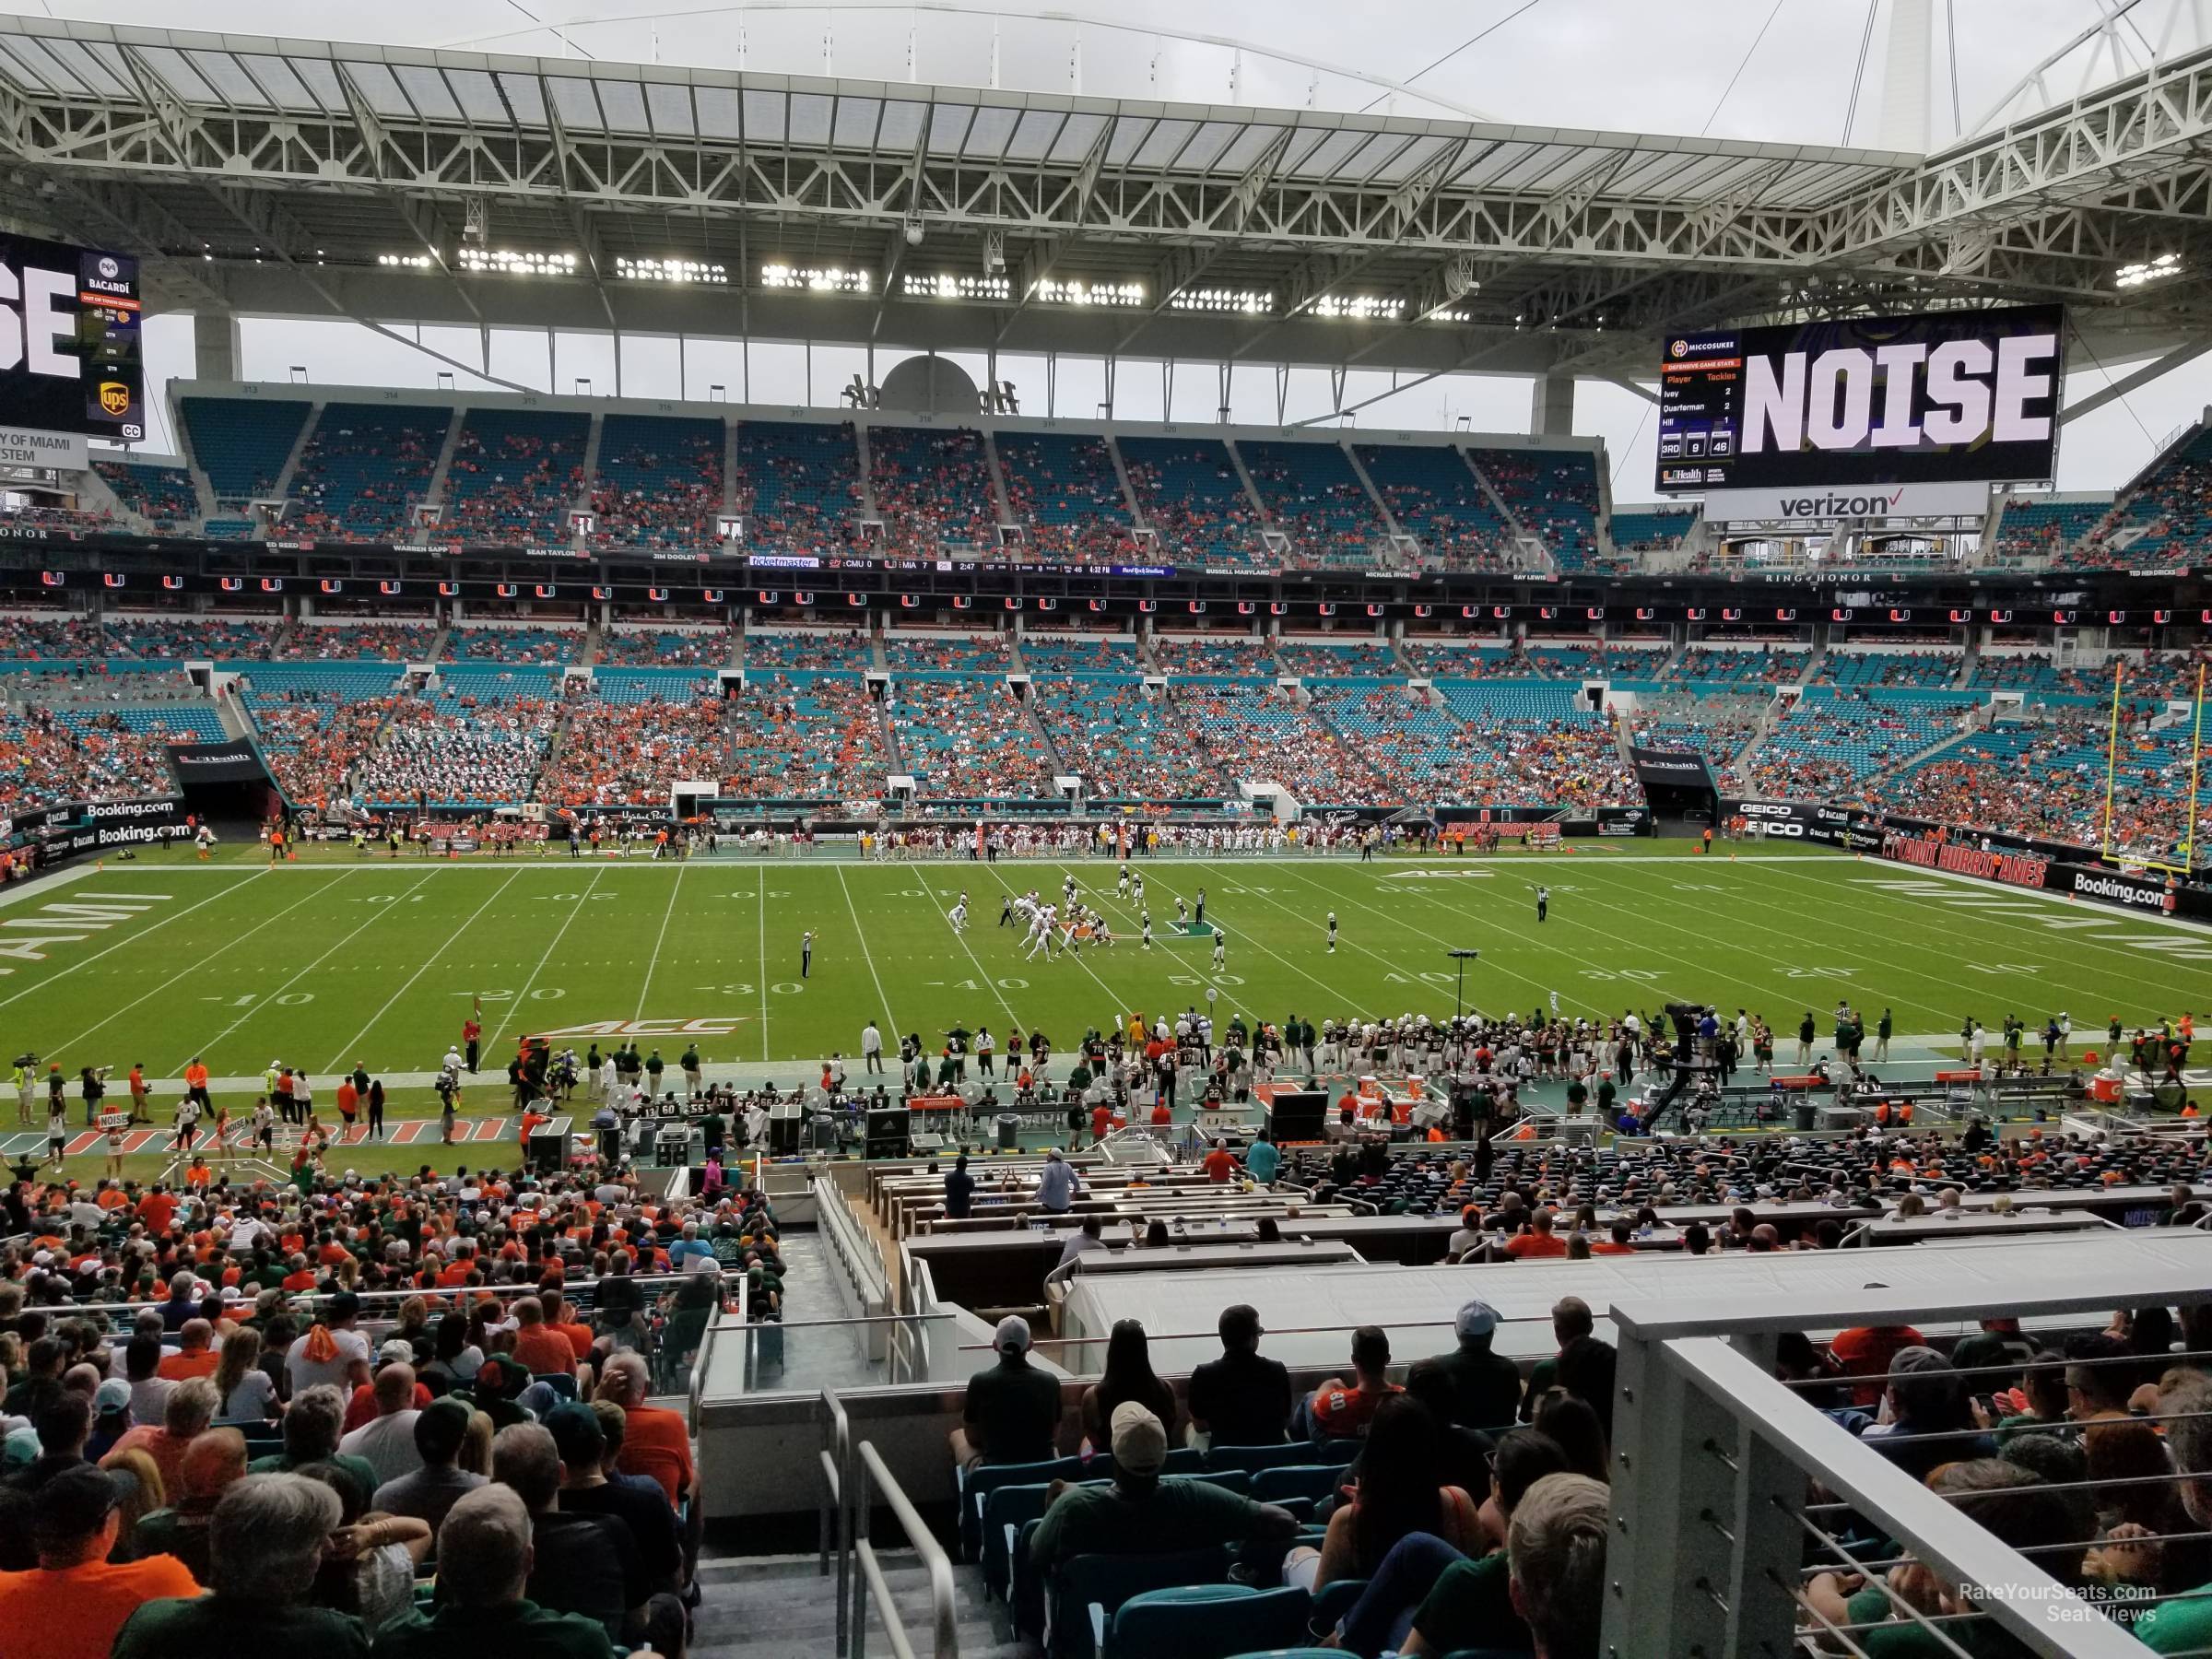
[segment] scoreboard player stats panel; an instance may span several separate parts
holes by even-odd
[[[0,234],[0,426],[134,442],[146,436],[137,261],[125,255]]]
[[[1662,362],[1656,488],[1668,495],[1723,489],[1807,489],[1892,484],[2046,481],[2053,473],[2063,371],[2064,308],[2049,306],[1893,317],[1824,320],[1798,325],[1667,335]]]

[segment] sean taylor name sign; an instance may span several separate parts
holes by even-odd
[[[1828,320],[1795,326],[1667,335],[1662,369],[1656,488],[1669,495],[1727,488],[1789,489],[1953,482],[2041,482],[2053,474],[2063,372],[2063,308],[2033,307],[1899,317]]]

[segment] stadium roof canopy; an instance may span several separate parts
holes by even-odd
[[[2183,55],[1927,158],[1884,151],[1227,106],[1194,105],[241,37],[13,18],[0,19],[0,206],[18,227],[140,254],[154,306],[202,312],[831,341],[962,350],[1043,351],[1431,371],[1647,372],[1660,331],[1703,324],[2044,300],[2065,300],[2100,360],[2142,359],[2212,334],[2212,49]],[[2123,287],[2124,267],[2178,253],[2181,276]]]

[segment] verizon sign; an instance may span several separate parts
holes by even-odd
[[[1710,490],[1705,499],[1705,517],[1716,523],[1759,521],[1822,521],[1983,517],[1988,508],[1989,487],[1979,481],[1933,484],[1902,484],[1860,487]]]

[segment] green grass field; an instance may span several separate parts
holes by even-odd
[[[549,1031],[579,1051],[630,1032],[674,1062],[689,1041],[720,1074],[800,1083],[829,1051],[855,1054],[864,1019],[930,1037],[955,1024],[1046,1030],[1062,1053],[1091,1025],[1215,1001],[1218,1019],[1451,1012],[1454,946],[1480,950],[1465,979],[1470,1006],[1611,1015],[1682,997],[1765,1014],[1790,1054],[1797,1018],[1848,997],[1871,1019],[1889,1006],[1905,1051],[1954,1047],[1961,1018],[2070,1012],[2088,1049],[2113,1013],[2132,1024],[2212,1007],[2212,935],[2201,930],[1801,847],[1696,857],[1686,843],[1583,842],[1576,853],[1457,859],[1142,861],[1158,939],[1028,962],[998,919],[1003,884],[1056,890],[1066,870],[1128,935],[1136,920],[1114,897],[1111,863],[877,864],[819,860],[396,862],[335,850],[273,870],[242,848],[210,865],[171,848],[10,894],[0,911],[0,1043],[76,1067],[146,1064],[159,1123],[167,1124],[182,1066],[199,1053],[242,1119],[260,1072],[274,1057],[311,1073],[327,1121],[336,1072],[359,1060],[391,1081],[394,1117],[429,1112],[428,1076],[481,995],[486,1073],[468,1107],[478,1117],[504,1110],[500,1074],[519,1034]],[[1214,971],[1210,939],[1165,934],[1177,898],[1202,887],[1228,941],[1225,969]],[[411,1148],[347,1155],[359,1166],[412,1168],[431,1147],[426,1137]],[[971,929],[955,935],[944,916],[963,887],[971,897]],[[818,935],[811,974],[800,977],[800,940]],[[1549,920],[1535,921],[1533,887],[1551,888]],[[1325,915],[1340,920],[1339,949],[1326,951]],[[18,1132],[0,1137],[10,1156],[37,1140]],[[159,1166],[150,1144],[130,1173]]]

